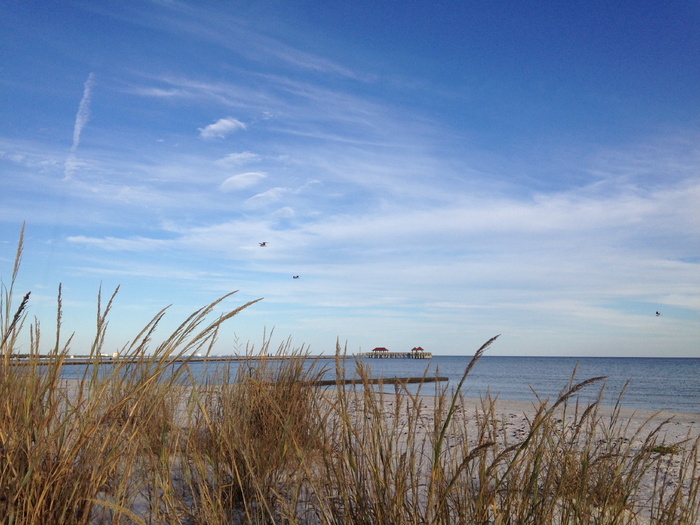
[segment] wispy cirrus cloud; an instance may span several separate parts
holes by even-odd
[[[231,117],[230,117],[220,119],[216,122],[199,129],[201,138],[206,140],[218,138],[222,139],[231,133],[240,130],[244,130],[248,127],[243,122]]]
[[[34,144],[11,140],[5,140],[0,137],[0,161],[6,161],[18,166],[40,170],[48,170],[59,169],[64,162],[62,159],[62,152],[50,150],[44,146],[37,148]]]
[[[387,127],[391,127],[392,134],[406,136],[406,127],[396,125],[394,118],[387,107],[342,89],[332,88],[278,74],[258,73],[245,82],[212,81],[203,76],[163,75],[140,74],[148,85],[133,85],[127,92],[138,96],[152,98],[176,98],[184,101],[211,102],[233,109],[228,110],[257,114],[256,121],[271,120],[273,113],[279,129],[298,136],[322,137],[328,140],[365,143],[386,140]],[[237,119],[229,116],[200,129],[200,138],[223,138],[216,134],[217,128]],[[318,126],[319,122],[333,123],[333,132]],[[419,126],[419,122],[413,121],[412,133]],[[212,132],[211,136],[206,137],[202,135]]]
[[[174,2],[161,5],[164,9],[160,17],[145,21],[143,16],[127,12],[111,13],[111,16],[127,19],[139,25],[150,25],[180,35],[186,33],[196,38],[221,46],[253,63],[272,64],[276,67],[292,68],[296,70],[355,80],[370,81],[375,77],[364,73],[360,73],[338,62],[315,53],[303,50],[255,29],[257,23],[243,15],[238,13],[231,15],[225,14],[219,9],[210,9],[205,6],[189,6],[180,2]],[[239,42],[246,42],[246,46],[241,46]]]
[[[83,93],[76,116],[74,124],[73,137],[71,148],[69,156],[66,160],[64,167],[64,179],[70,179],[75,171],[79,164],[76,158],[76,153],[80,143],[80,138],[83,130],[90,118],[90,110],[92,94],[92,90],[94,85],[94,73],[91,72],[84,84]]]
[[[259,161],[260,160],[260,156],[254,153],[248,151],[243,152],[231,153],[218,160],[218,163],[224,165],[241,165]]]
[[[309,181],[298,187],[284,187],[278,186],[257,194],[251,197],[245,201],[245,206],[250,209],[261,209],[285,199],[289,199],[304,195],[308,189],[320,183],[319,181],[314,179]],[[289,207],[284,207],[286,211],[282,214],[285,215],[289,212],[294,213],[293,208]]]
[[[257,86],[247,86],[219,81],[214,82],[180,75],[155,75],[142,73],[138,76],[150,85],[134,84],[125,88],[125,92],[141,97],[160,99],[178,99],[189,103],[208,101],[227,107],[248,110],[252,107],[257,107],[262,113],[267,106],[269,97],[267,92],[261,93]]]
[[[286,195],[290,193],[290,189],[283,187],[276,187],[251,197],[245,201],[246,207],[251,208],[261,208],[279,201]]]
[[[160,249],[171,244],[169,241],[162,240],[143,237],[129,238],[118,238],[109,236],[102,238],[79,235],[77,236],[68,236],[66,240],[70,243],[98,247],[107,251],[117,251],[140,252]]]

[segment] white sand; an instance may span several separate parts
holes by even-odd
[[[640,450],[647,435],[663,423],[662,428],[657,437],[657,444],[688,446],[700,436],[700,414],[684,413],[658,412],[620,408],[619,413],[618,424],[628,425],[623,433],[632,439],[631,446],[633,451]],[[505,434],[504,438],[511,444],[518,442],[526,435],[536,410],[534,402],[500,400],[495,401],[495,416]],[[484,417],[480,399],[464,399],[455,419],[455,424],[466,425],[467,435],[476,437],[479,419]],[[428,396],[420,397],[423,430],[426,434],[432,426],[432,417],[435,398]],[[643,479],[637,499],[644,509],[645,502],[649,500],[654,489],[654,473],[650,473]],[[664,482],[670,486],[678,482],[678,469],[680,465],[679,455],[671,454],[666,457],[670,465],[669,476]],[[385,404],[383,413],[388,424],[392,419],[397,396],[390,394],[382,394]],[[607,407],[599,407],[599,414],[603,423],[609,422],[614,409]],[[77,381],[65,380],[64,385],[74,396],[78,385]],[[358,403],[360,394],[352,392],[348,394]],[[635,522],[641,524],[648,523],[648,519],[642,516]],[[570,405],[567,410],[569,417],[573,409]],[[407,418],[405,411],[401,411],[402,419]],[[407,396],[402,396],[404,401],[408,400]],[[332,396],[332,390],[326,393]],[[564,416],[557,413],[558,418]]]
[[[642,410],[631,409],[622,407],[618,411],[617,426],[622,429],[621,433],[630,440],[630,446],[632,453],[640,451],[650,433],[660,428],[656,435],[655,444],[669,446],[676,445],[681,448],[689,448],[700,437],[700,414]],[[498,438],[506,438],[510,445],[519,442],[526,436],[539,404],[525,401],[512,401],[498,399],[495,403],[494,416],[505,432],[505,437],[501,434]],[[480,399],[464,399],[455,417],[455,423],[466,426],[469,439],[478,434],[477,430],[484,413]],[[641,525],[650,524],[648,503],[651,499],[654,489],[654,472],[648,472],[642,480],[636,499],[643,513],[631,522]],[[679,454],[669,454],[664,456],[668,469],[664,483],[667,488],[677,486],[679,479],[679,471],[681,460]],[[432,410],[435,398],[424,395],[421,399],[425,431],[432,427]],[[602,425],[609,424],[614,413],[614,408],[601,406],[598,411]],[[392,394],[383,394],[385,405],[385,417],[392,419],[392,407],[396,400],[396,396]],[[569,404],[566,416],[560,411],[554,416],[560,420],[564,417],[570,419],[573,415],[573,407]],[[700,461],[697,467],[700,472]]]

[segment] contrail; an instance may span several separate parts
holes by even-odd
[[[90,118],[90,105],[92,92],[92,88],[94,83],[94,74],[90,73],[84,85],[83,93],[76,116],[73,134],[73,143],[71,149],[72,153],[76,151],[78,147],[82,130]]]
[[[73,133],[73,140],[69,155],[64,164],[64,180],[70,179],[77,166],[76,152],[80,142],[80,136],[83,129],[90,117],[90,105],[92,93],[92,89],[94,82],[94,74],[90,73],[84,85],[83,93],[76,116]]]

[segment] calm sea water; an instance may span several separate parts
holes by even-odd
[[[597,376],[607,376],[603,404],[614,405],[625,384],[629,379],[629,383],[622,399],[622,406],[630,408],[700,413],[700,358],[622,358],[516,357],[484,356],[476,364],[470,373],[463,387],[465,397],[481,397],[487,393],[505,400],[519,400],[532,401],[536,399],[533,390],[541,397],[556,398],[576,370],[576,383]],[[448,388],[456,387],[471,357],[435,356],[430,360],[394,359],[363,359],[371,368],[373,376],[402,377],[421,375],[428,366],[428,374],[449,377]],[[593,385],[582,390],[580,399],[585,400],[595,399],[600,386]],[[427,394],[435,388],[427,384],[422,391]]]
[[[575,369],[575,381],[580,382],[593,377],[606,376],[603,404],[614,405],[627,380],[630,380],[622,400],[622,406],[630,408],[679,412],[700,413],[700,358],[620,358],[518,357],[484,356],[474,366],[463,387],[465,397],[479,398],[490,392],[491,396],[505,400],[536,401],[534,391],[542,398],[554,399],[566,387]],[[446,383],[425,384],[420,393],[433,396],[437,384],[450,390],[456,387],[471,357],[448,356],[433,356],[431,360],[362,358],[361,363],[370,368],[372,377],[420,377],[427,371],[428,376],[444,376],[450,380]],[[584,388],[578,396],[583,402],[595,399],[602,383]],[[322,359],[312,366],[327,368],[326,378],[335,377],[333,360]],[[79,377],[85,367],[66,366],[63,377]],[[346,378],[356,376],[355,359],[346,359]],[[189,364],[191,371],[198,377],[204,377],[208,374],[201,364]],[[211,369],[229,365],[233,376],[238,363],[233,361],[227,364],[217,363],[209,365]],[[415,394],[418,385],[408,385],[409,390]],[[386,386],[385,391],[394,392],[394,386]],[[103,372],[107,372],[110,366],[106,364]]]

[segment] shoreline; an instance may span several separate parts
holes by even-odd
[[[700,437],[700,413],[659,410],[640,409],[627,407],[622,403],[617,409],[619,413],[619,418],[630,421],[630,430],[634,431],[645,423],[668,421],[665,434],[675,440],[695,439]],[[492,400],[498,416],[507,416],[511,419],[517,417],[525,421],[534,414],[540,403],[535,399],[530,401],[496,398]],[[486,398],[462,397],[461,402],[462,410],[472,413],[481,409]],[[76,392],[82,380],[73,378],[65,378],[60,380],[62,385],[69,393]],[[431,407],[434,402],[439,396],[422,393],[416,396],[425,408]],[[598,407],[600,415],[604,417],[611,417],[617,408],[599,403]],[[384,384],[392,384],[398,381],[409,383],[421,378],[382,378]],[[374,395],[382,397],[385,401],[395,401],[397,397],[396,393],[379,392],[375,391]],[[353,379],[347,379],[342,382],[345,386],[357,387],[361,386],[361,381]],[[337,384],[334,380],[317,382],[311,386],[333,386]],[[443,377],[430,378],[426,382],[441,382],[447,379]],[[367,384],[376,385],[378,380],[373,378]],[[574,403],[570,403],[568,408],[569,412],[573,411]],[[409,395],[402,392],[401,397],[405,400]],[[190,384],[182,388],[193,388]],[[584,410],[587,405],[582,403]],[[357,390],[356,395],[361,394]]]
[[[690,441],[700,438],[700,414],[694,413],[663,410],[653,410],[625,407],[623,402],[618,408],[601,404],[598,405],[598,412],[601,418],[611,418],[618,410],[618,419],[629,422],[628,428],[631,435],[644,425],[650,431],[662,422],[666,422],[659,437],[672,442]],[[496,398],[492,400],[495,408],[494,413],[501,419],[508,422],[521,424],[531,420],[540,404],[537,400],[527,401]],[[460,406],[466,417],[482,411],[485,399],[470,397],[462,397]],[[418,397],[425,409],[431,409],[438,396],[422,394]],[[384,402],[394,402],[397,397],[395,393],[382,393]],[[570,402],[566,410],[571,415],[574,411],[575,402]],[[579,411],[583,411],[588,405],[581,403]],[[400,396],[406,398],[406,393]]]
[[[660,434],[660,438],[668,442],[674,442],[691,441],[700,437],[700,414],[683,412],[678,412],[662,410],[658,411],[641,409],[629,408],[622,404],[619,408],[619,419],[629,422],[629,433],[631,434],[646,425],[649,432],[659,424],[667,421]],[[496,414],[511,420],[534,415],[537,406],[537,402],[497,399],[495,402]],[[464,398],[463,406],[472,410],[480,409],[482,400],[477,398]],[[616,410],[615,407],[600,404],[598,409],[600,416],[604,418],[611,418]],[[568,408],[569,412],[573,411],[572,404]],[[582,404],[583,410],[587,406]]]
[[[239,356],[185,356],[166,359],[167,363],[193,363],[216,362],[232,362],[254,360],[258,361],[269,360],[327,360],[339,358],[348,359],[362,356],[354,355],[343,355],[339,356],[331,355],[306,356],[302,355],[260,355],[250,356],[243,355]],[[158,356],[147,355],[136,357],[117,357],[106,355],[102,355],[98,357],[80,356],[62,356],[62,365],[108,364],[137,363],[152,360],[160,360]],[[33,364],[42,365],[50,364],[55,360],[53,356],[43,355],[35,358],[29,357],[12,357],[9,362],[10,365],[28,366]]]

